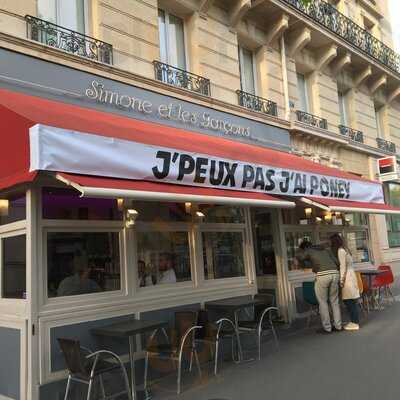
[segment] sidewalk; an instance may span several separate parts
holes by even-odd
[[[371,313],[368,321],[363,321],[362,328],[359,332],[342,332],[329,335],[316,335],[315,327],[300,331],[295,334],[285,334],[281,339],[280,351],[276,349],[272,342],[264,343],[262,360],[239,365],[229,362],[221,363],[220,375],[216,378],[212,375],[211,366],[203,366],[203,377],[201,382],[194,371],[192,375],[185,373],[183,377],[183,393],[177,397],[175,392],[174,379],[157,383],[152,389],[153,399],[206,400],[216,399],[227,400],[258,399],[287,400],[291,399],[298,400],[394,400],[400,396],[400,302],[380,311]]]

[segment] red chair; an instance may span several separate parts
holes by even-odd
[[[391,268],[390,265],[379,265],[378,269],[385,272],[379,276],[379,277],[383,278],[379,282],[384,293],[384,299],[388,302],[394,302],[394,297],[391,288],[392,283],[393,284],[394,280],[394,276]]]

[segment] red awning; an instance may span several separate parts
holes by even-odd
[[[359,181],[370,181],[355,175],[309,161],[292,154],[235,141],[153,123],[138,120],[65,103],[0,89],[0,115],[2,123],[3,135],[7,135],[7,146],[2,146],[0,161],[0,189],[5,188],[13,184],[33,179],[35,175],[29,175],[30,158],[29,139],[29,128],[35,125],[40,124],[68,130],[95,134],[102,136],[122,139],[157,146],[172,147],[187,151],[240,161],[263,164],[267,162],[269,166],[285,169],[294,170]]]
[[[197,187],[142,181],[86,176],[74,174],[59,173],[55,175],[57,179],[81,192],[81,196],[108,198],[129,198],[138,200],[176,202],[210,203],[215,204],[247,205],[268,207],[291,208],[295,207],[295,203],[272,196],[267,194]]]
[[[312,197],[304,197],[300,199],[303,203],[317,207],[327,211],[334,212],[356,212],[360,213],[383,214],[400,214],[400,209],[386,204],[382,204],[361,202],[356,202],[343,200],[331,199]]]

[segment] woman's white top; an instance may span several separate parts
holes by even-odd
[[[342,300],[351,299],[358,299],[360,296],[357,279],[353,266],[353,261],[351,256],[344,248],[340,248],[338,252],[338,257],[340,265],[340,281],[343,282],[344,280],[344,285],[342,289]]]

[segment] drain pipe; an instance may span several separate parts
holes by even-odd
[[[284,108],[284,116],[285,120],[290,121],[290,114],[289,93],[288,78],[287,69],[286,50],[284,34],[282,34],[281,37],[280,41],[281,59],[283,86],[284,98],[285,107]]]

